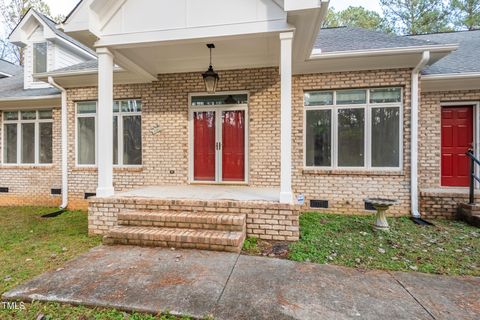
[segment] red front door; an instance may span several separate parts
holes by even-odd
[[[222,114],[222,181],[245,181],[245,111],[224,111]]]
[[[215,111],[208,111],[206,112],[193,112],[194,132],[194,181],[216,181],[216,130]]]
[[[451,186],[464,187],[469,186],[469,161],[465,154],[472,145],[473,141],[473,106],[459,106],[457,107],[442,107],[441,129],[441,182],[442,186]]]
[[[194,154],[193,175],[194,181],[217,182],[245,182],[245,166],[246,126],[245,120],[246,110],[224,110],[220,109],[213,111],[203,111],[193,112],[193,127],[194,131],[193,154]]]

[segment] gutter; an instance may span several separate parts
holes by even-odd
[[[52,77],[48,77],[48,83],[61,91],[61,142],[62,150],[61,154],[62,162],[61,169],[62,167],[62,203],[59,209],[63,210],[67,208],[68,204],[68,150],[67,152],[68,144],[68,131],[67,123],[68,119],[67,114],[67,91],[62,87],[57,84]]]
[[[378,56],[384,56],[401,54],[405,54],[412,53],[410,54],[429,52],[435,53],[436,52],[452,52],[460,47],[456,44],[451,44],[449,45],[441,45],[421,46],[401,48],[394,48],[376,49],[362,50],[342,51],[330,52],[322,53],[320,49],[315,49],[310,57],[310,60],[330,59],[337,58],[369,57],[373,55]]]
[[[419,132],[418,134],[419,120],[419,79],[421,70],[425,67],[430,60],[430,51],[424,51],[421,59],[415,68],[413,69],[411,77],[411,213],[413,218],[420,218],[421,216],[419,211],[418,178],[418,140]]]
[[[442,74],[437,74],[423,75],[422,77],[422,81],[444,80],[468,79],[473,78],[480,78],[480,72],[470,72],[466,73],[462,73]]]
[[[38,96],[32,96],[18,97],[4,98],[0,98],[0,102],[4,102],[21,101],[26,101],[43,100],[47,100],[59,98],[62,96],[57,94],[56,95]]]

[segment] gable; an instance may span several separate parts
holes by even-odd
[[[119,9],[109,18],[109,13],[104,10],[99,10],[101,16],[97,16],[98,29],[102,35],[113,35],[117,34],[156,31],[226,25],[286,20],[286,13],[272,0],[158,0],[154,1],[148,0],[128,0],[123,2]]]

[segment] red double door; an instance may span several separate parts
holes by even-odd
[[[193,112],[193,162],[193,177],[194,181],[217,182],[245,182],[245,167],[246,127],[245,110],[213,110],[211,111],[205,111]]]
[[[442,107],[441,129],[441,182],[442,186],[448,186],[465,187],[469,186],[469,162],[468,158],[465,154],[473,143],[473,106],[456,106],[454,107]]]

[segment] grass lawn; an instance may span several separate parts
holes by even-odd
[[[377,269],[403,271],[414,271],[450,275],[469,275],[480,276],[480,230],[457,221],[435,220],[435,227],[427,227],[415,225],[409,218],[388,218],[391,228],[391,232],[383,232],[373,231],[372,227],[374,216],[353,216],[307,213],[300,217],[301,237],[300,241],[292,244],[283,251],[280,248],[278,256],[282,256],[295,261],[302,261],[331,264],[364,269]],[[255,254],[272,255],[272,245],[265,244],[262,240],[248,239],[244,246],[244,251]]]
[[[67,212],[56,218],[46,219],[39,217],[43,214],[55,211],[55,209],[47,208],[19,207],[15,208],[0,208],[0,295],[19,284],[48,270],[59,268],[67,261],[101,243],[101,237],[87,237],[87,216],[86,212],[74,211]],[[170,316],[130,315],[114,310],[102,310],[68,306],[51,303],[47,304],[35,303],[25,305],[25,310],[8,310],[0,303],[0,319],[37,319],[38,315],[45,315],[45,320],[72,319],[87,320],[91,319],[100,320],[122,320],[126,319],[135,320],[160,319],[165,320],[178,319]]]

